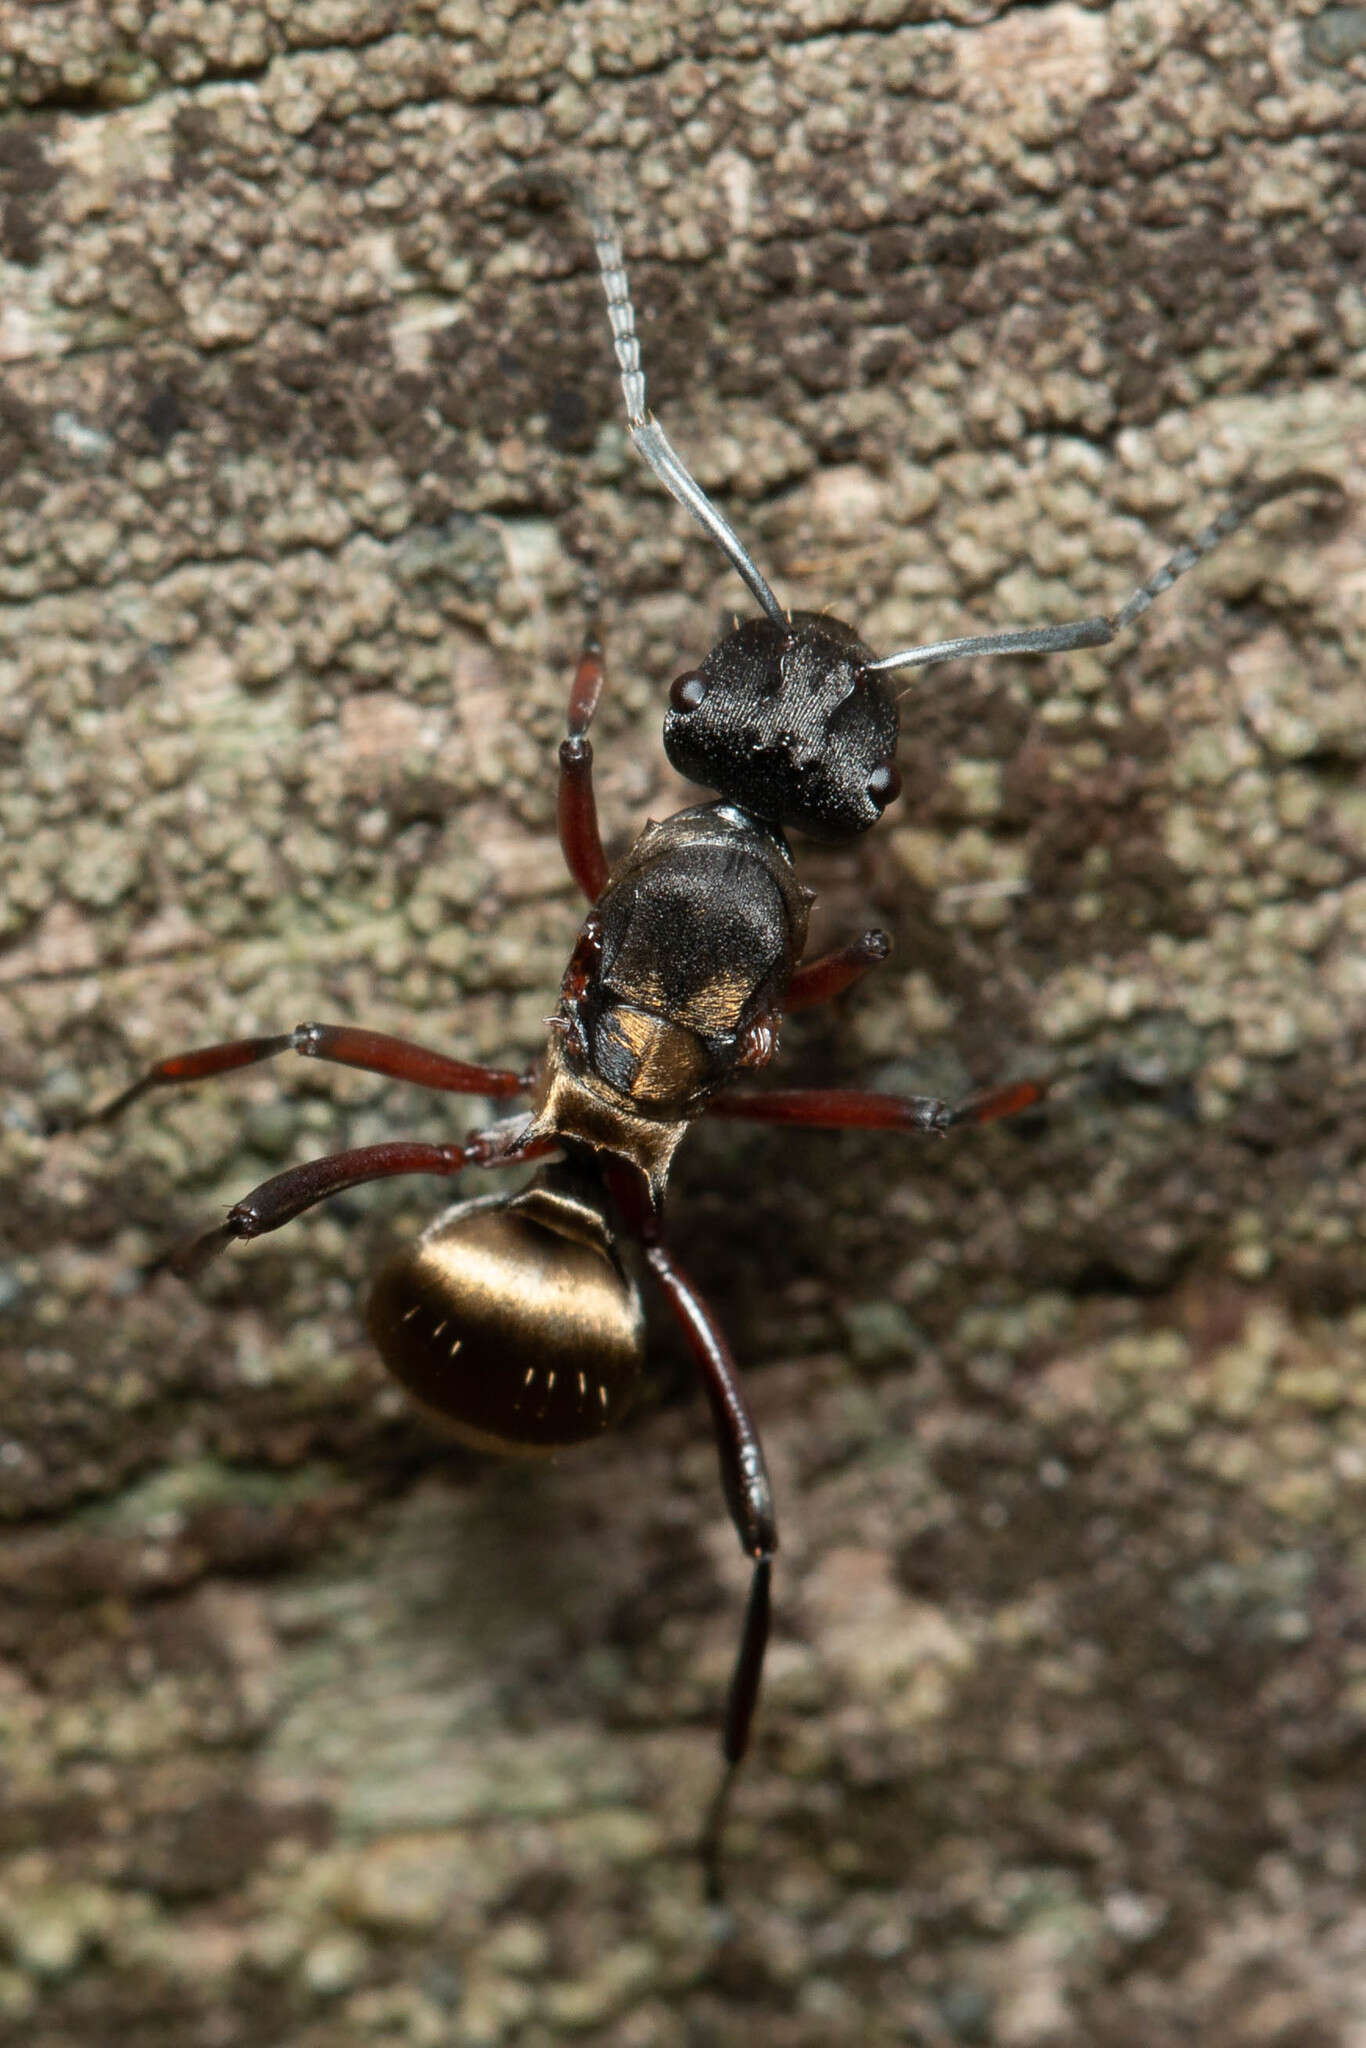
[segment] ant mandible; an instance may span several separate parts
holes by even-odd
[[[723,1772],[699,1843],[709,1897],[720,1898],[722,1834],[731,1784],[748,1745],[767,1642],[777,1526],[762,1447],[730,1350],[711,1312],[661,1234],[670,1163],[689,1124],[703,1115],[809,1126],[932,1133],[1009,1116],[1041,1100],[1044,1085],[1028,1080],[957,1103],[844,1089],[733,1092],[735,1076],[770,1063],[784,1015],[834,998],[889,953],[889,938],[876,928],[812,961],[803,958],[812,893],[797,880],[784,829],[832,842],[850,841],[876,823],[899,790],[894,672],[977,656],[1059,653],[1108,643],[1259,506],[1292,490],[1332,488],[1310,472],[1287,474],[1240,497],[1110,615],[947,640],[876,657],[851,627],[829,616],[785,611],[726,518],[700,488],[647,410],[633,308],[616,227],[591,191],[554,181],[585,213],[594,241],[632,439],[643,460],[729,559],[760,609],[672,683],[662,737],[671,764],[718,797],[648,826],[614,868],[604,855],[593,788],[590,729],[604,680],[602,651],[592,631],[576,668],[559,756],[558,835],[569,871],[591,906],[569,961],[542,1062],[526,1072],[473,1065],[411,1042],[347,1025],[308,1023],[281,1035],[233,1040],[162,1059],[95,1116],[106,1120],[155,1087],[205,1080],[290,1051],[433,1089],[490,1098],[532,1097],[532,1108],[446,1145],[396,1139],[296,1165],[262,1183],[170,1262],[190,1273],[225,1246],[278,1229],[326,1197],[380,1178],[544,1162],[522,1193],[458,1201],[380,1271],[367,1308],[368,1329],[386,1366],[420,1407],[473,1447],[505,1454],[545,1454],[595,1437],[621,1419],[645,1359],[641,1295],[618,1250],[622,1238],[635,1246],[678,1322],[710,1403],[726,1505],[753,1573],[722,1729]]]

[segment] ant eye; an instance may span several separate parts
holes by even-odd
[[[868,796],[880,809],[884,808],[899,796],[902,786],[902,776],[894,764],[884,763],[875,768],[869,778],[867,789]]]
[[[705,677],[698,671],[688,671],[677,677],[671,686],[669,696],[671,706],[678,712],[692,712],[700,706],[708,694],[709,685]]]

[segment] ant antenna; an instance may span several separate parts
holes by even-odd
[[[946,660],[1010,654],[1048,654],[1098,646],[1113,640],[1181,577],[1268,503],[1290,493],[1307,490],[1341,496],[1340,486],[1332,479],[1310,471],[1292,471],[1240,495],[1190,541],[1177,550],[1116,612],[1049,626],[1013,629],[986,635],[962,637],[916,647],[868,662],[864,667],[871,672],[922,667]]]
[[[645,411],[645,388],[633,306],[619,238],[612,218],[589,188],[574,183],[570,188],[586,216],[594,243],[622,385],[631,440],[654,473],[724,552],[765,614],[777,626],[786,632],[790,620],[737,534],[685,467],[656,420]]]

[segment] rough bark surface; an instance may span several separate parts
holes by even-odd
[[[1366,16],[1311,0],[1131,0],[1088,6],[451,0],[0,0],[0,1079],[0,1506],[0,2040],[131,2048],[921,2043],[1359,2048],[1366,2042],[1366,1284],[1366,293]],[[691,1857],[744,1583],[700,1403],[662,1326],[656,1393],[614,1439],[547,1468],[496,1468],[444,1450],[384,1382],[357,1321],[365,1272],[443,1198],[424,1183],[355,1193],[186,1286],[142,1273],[166,1242],[289,1161],[390,1134],[451,1135],[462,1105],[296,1061],[140,1104],[117,1128],[47,1134],[165,1050],[313,1018],[361,1021],[501,1063],[534,1056],[579,912],[553,842],[553,760],[590,571],[603,587],[611,673],[597,752],[613,844],[682,800],[657,744],[667,682],[701,656],[740,586],[630,455],[582,226],[496,189],[547,163],[587,173],[620,212],[657,411],[786,599],[853,619],[877,647],[1108,606],[1204,521],[1242,474],[1309,465],[1342,480],[1346,508],[1274,507],[1104,654],[930,672],[906,691],[906,800],[853,854],[800,851],[830,938],[883,922],[895,958],[849,999],[788,1029],[777,1077],[945,1091],[1040,1070],[1055,1082],[1045,1115],[938,1143],[706,1129],[684,1151],[672,1227],[749,1367],[783,1515],[777,1630],[755,1755],[736,1802],[730,1919],[707,1914]]]

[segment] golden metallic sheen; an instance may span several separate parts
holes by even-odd
[[[617,1422],[628,1403],[644,1358],[644,1323],[638,1292],[615,1256],[602,1212],[579,1195],[539,1185],[524,1197],[488,1198],[455,1205],[386,1266],[377,1279],[366,1314],[370,1333],[388,1369],[424,1409],[474,1448],[535,1455],[593,1437]]]
[[[549,1044],[540,1079],[538,1098],[527,1136],[562,1139],[629,1161],[646,1181],[655,1207],[661,1204],[673,1157],[688,1127],[686,1115],[669,1117],[637,1112],[591,1071],[576,1071],[567,1058],[563,1038],[554,1033]]]

